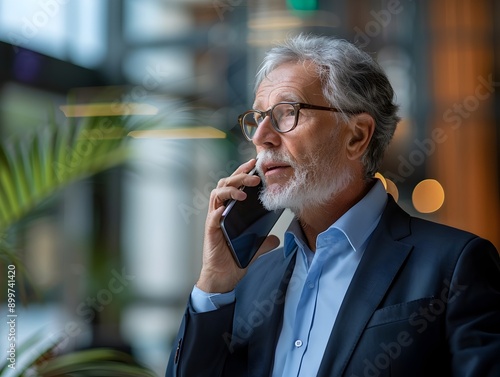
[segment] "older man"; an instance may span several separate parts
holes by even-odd
[[[469,233],[412,217],[399,208],[374,176],[399,120],[393,90],[386,76],[373,59],[348,42],[331,38],[300,35],[268,52],[258,75],[253,107],[239,118],[244,135],[254,143],[259,157],[240,166],[231,176],[221,180],[211,194],[205,229],[202,270],[192,293],[167,369],[167,376],[359,376],[492,376],[500,377],[500,263],[498,253],[490,242]],[[239,187],[257,185],[261,178],[264,184],[261,200],[268,209],[290,208],[296,216],[286,233],[283,248],[275,249],[279,243],[275,236],[269,236],[249,268],[239,269],[233,260],[220,228],[220,219],[228,199],[245,200],[246,194]],[[260,177],[247,175],[256,163]]]

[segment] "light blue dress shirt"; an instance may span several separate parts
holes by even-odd
[[[316,376],[343,299],[368,242],[369,238],[379,221],[387,200],[387,195],[382,183],[378,181],[367,195],[326,230],[318,235],[316,242],[316,250],[314,254],[308,247],[300,227],[296,221],[292,222],[285,236],[284,248],[285,256],[297,250],[295,267],[287,290],[282,330],[278,342],[275,357],[273,377]]]
[[[381,182],[377,181],[368,194],[326,230],[317,236],[315,253],[310,250],[298,222],[294,220],[285,234],[284,247],[285,256],[297,251],[296,264],[288,286],[284,311],[283,325],[276,348],[273,377],[316,376],[341,304],[355,271],[364,252],[369,238],[379,221],[387,200],[387,194]],[[234,291],[222,294],[208,294],[194,286],[191,296],[191,302],[195,311],[202,312],[213,310],[234,301]]]

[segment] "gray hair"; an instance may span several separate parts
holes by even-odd
[[[361,160],[364,165],[366,178],[371,178],[378,170],[385,152],[394,133],[396,126],[400,119],[397,114],[398,105],[393,102],[394,96],[394,91],[385,73],[375,60],[367,54],[348,41],[320,36],[304,35],[302,34],[289,39],[268,51],[256,76],[255,91],[266,76],[273,70],[284,63],[311,61],[317,68],[317,74],[321,81],[324,96],[331,106],[346,111],[339,114],[345,122],[351,115],[345,112],[365,112],[371,115],[375,121],[375,130],[366,152]]]

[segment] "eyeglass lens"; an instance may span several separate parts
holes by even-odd
[[[295,107],[291,104],[277,104],[272,108],[271,120],[274,127],[281,132],[286,132],[294,128],[296,120],[296,112]],[[256,132],[258,127],[263,120],[263,118],[261,114],[257,112],[249,112],[243,117],[242,121],[243,129],[247,137],[252,138]]]

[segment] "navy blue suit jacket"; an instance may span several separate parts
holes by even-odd
[[[500,259],[497,251],[491,243],[470,233],[409,216],[390,197],[379,224],[373,234],[344,299],[323,357],[318,376],[375,377],[381,376],[422,377],[437,376],[500,377]],[[207,313],[197,313],[188,305],[168,363],[166,376],[225,376],[238,377],[249,376],[262,377],[271,375],[275,350],[281,327],[286,290],[294,265],[294,254],[286,259],[281,248],[259,258],[249,269],[247,274],[237,287],[235,303]]]

